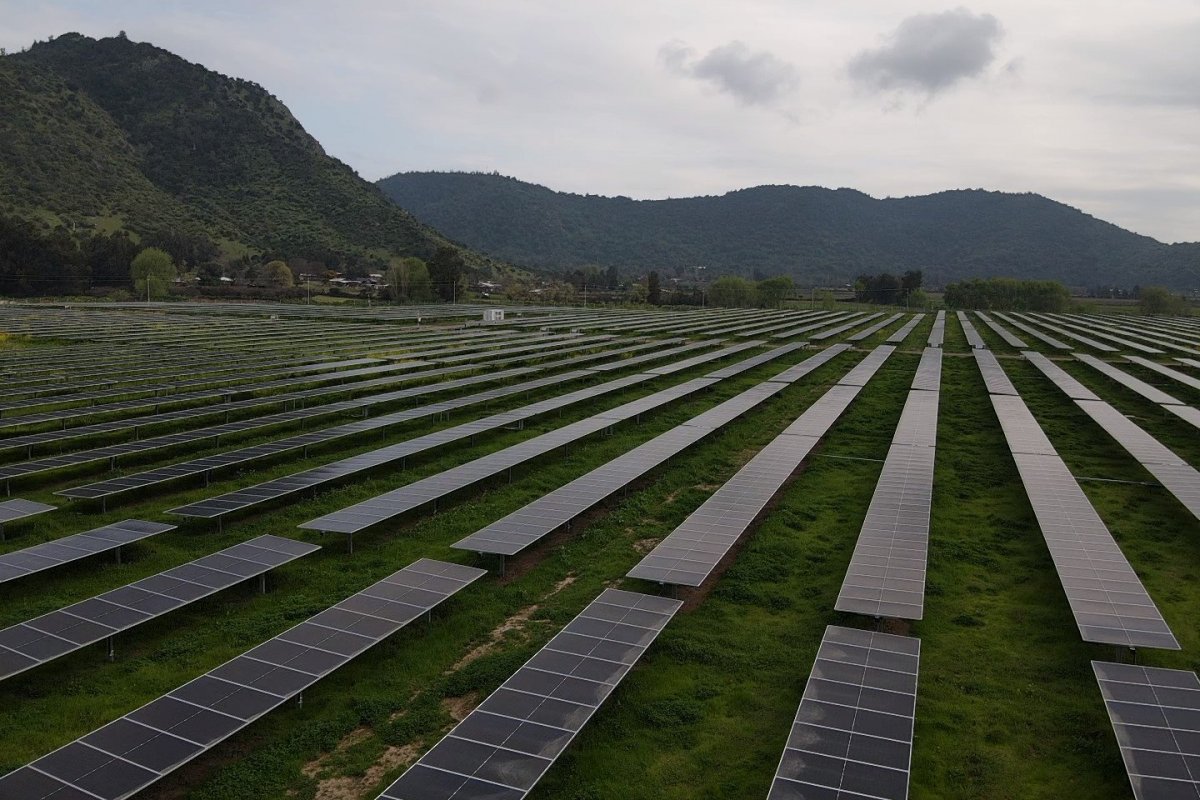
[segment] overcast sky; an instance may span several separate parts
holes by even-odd
[[[649,198],[713,194],[766,183],[855,187],[877,197],[922,194],[953,187],[1041,193],[1133,230],[1167,241],[1200,241],[1200,0],[1059,0],[982,0],[963,5],[887,0],[716,2],[709,1],[415,0],[266,1],[0,0],[0,46],[13,50],[66,31],[149,41],[220,72],[256,81],[279,97],[326,149],[371,180],[408,170],[493,170],[564,191]]]

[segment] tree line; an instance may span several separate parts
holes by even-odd
[[[995,278],[981,279],[978,278],[949,284],[945,287],[944,302],[948,308],[1017,311],[1061,312],[1067,310],[1070,303],[1070,293],[1064,285],[1055,281],[1043,280],[1020,280],[1009,278]]]
[[[923,281],[923,272],[919,270],[909,270],[899,276],[887,272],[874,275],[868,274],[859,274],[854,283],[855,298],[857,302],[877,304],[908,305],[926,305],[924,294],[914,298],[914,294],[920,291]]]

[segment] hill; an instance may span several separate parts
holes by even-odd
[[[897,199],[876,199],[855,190],[788,186],[761,186],[716,196],[660,200],[566,194],[492,173],[401,173],[379,181],[380,188],[401,207],[467,245],[500,258],[538,268],[615,267],[628,270],[708,268],[708,274],[791,275],[805,282],[841,283],[862,272],[924,270],[928,286],[965,278],[998,275],[1020,278],[1049,278],[1080,287],[1162,284],[1178,288],[1200,287],[1200,244],[1169,245],[1130,232],[1039,195],[963,190]]]
[[[0,209],[8,214],[76,227],[120,228],[157,240],[192,240],[189,250],[214,251],[208,240],[229,255],[251,249],[288,257],[335,263],[390,254],[429,257],[446,239],[388,201],[379,189],[323,150],[281,102],[256,83],[223,76],[152,45],[116,37],[97,40],[71,32],[0,59],[0,193]]]

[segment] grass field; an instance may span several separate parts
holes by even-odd
[[[514,431],[496,432],[352,482],[215,526],[195,521],[129,549],[125,564],[98,558],[0,587],[0,628],[266,532],[319,543],[324,550],[272,573],[267,596],[242,585],[118,636],[113,663],[99,644],[0,683],[0,773],[16,768],[206,671],[422,556],[492,568],[488,577],[322,682],[297,703],[279,710],[139,795],[146,798],[339,800],[374,797],[468,710],[500,684],[607,585],[657,593],[661,588],[621,576],[893,329],[892,325],[687,451],[612,501],[508,563],[502,576],[495,561],[449,548],[456,540],[813,353],[800,350],[676,403],[516,470],[512,482],[498,481],[361,535],[348,556],[341,539],[295,528],[305,521],[749,355],[756,350],[567,409]],[[765,798],[826,624],[871,628],[872,621],[832,610],[932,320],[928,316],[855,400],[712,581],[677,594],[686,605],[634,671],[529,796],[546,800]],[[885,630],[921,637],[922,652],[911,782],[912,798],[1125,800],[1132,796],[1089,661],[1129,659],[1128,653],[1082,642],[962,329],[950,314],[947,322],[924,620],[885,623]],[[1138,662],[1191,670],[1200,668],[1199,522],[1053,385],[987,328],[977,326],[1075,475],[1081,482],[1183,646],[1182,652],[1139,651]],[[99,510],[92,504],[72,505],[17,528],[8,550],[126,518],[181,521],[162,512],[169,508],[425,433],[485,413],[475,406],[446,421],[422,420],[356,442],[219,476],[207,489],[193,480],[153,488]],[[1061,365],[1192,464],[1200,463],[1200,436],[1178,419],[1080,363]],[[68,472],[13,494],[58,505],[53,490],[96,478]],[[124,471],[183,460],[181,453],[160,453]],[[1167,391],[1196,406],[1200,393],[1174,384]],[[1129,364],[1126,370],[1161,386],[1161,376]],[[282,436],[273,431],[237,440],[239,446]],[[508,408],[555,392],[549,391],[492,405]]]

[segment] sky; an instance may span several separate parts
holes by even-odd
[[[0,46],[12,51],[67,31],[148,41],[225,74],[257,82],[284,102],[325,149],[371,181],[403,170],[491,170],[563,191],[650,199],[714,194],[767,183],[855,188],[877,197],[920,195],[956,187],[1037,193],[1166,242],[1200,240],[1200,0],[1042,0],[982,0],[959,6],[921,0],[742,0],[733,3],[710,0],[503,0],[178,1],[106,0],[0,0]]]

